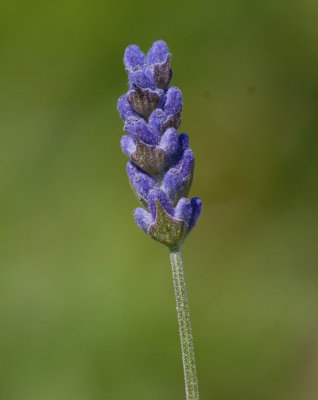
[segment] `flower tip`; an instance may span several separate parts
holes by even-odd
[[[167,45],[163,40],[159,40],[154,42],[148,53],[147,57],[148,65],[155,64],[161,64],[165,62],[169,54],[169,50]]]
[[[168,53],[169,51],[168,47],[165,41],[161,39],[158,40],[154,42],[153,43],[152,48],[153,48],[158,51],[159,50],[163,52]]]
[[[128,46],[125,51],[124,58],[124,63],[126,68],[131,71],[135,71],[139,69],[144,65],[145,61],[145,56],[138,46],[134,44]]]

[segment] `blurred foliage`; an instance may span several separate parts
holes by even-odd
[[[151,240],[135,226],[131,212],[137,204],[125,174],[126,159],[118,147],[123,125],[116,111],[117,98],[126,90],[126,75],[121,61],[127,44],[136,43],[146,51],[156,39],[166,40],[172,52],[173,81],[184,93],[183,130],[189,134],[196,157],[196,173],[192,193],[201,197],[204,203],[203,216],[183,247],[198,363],[201,397],[207,400],[313,400],[318,398],[317,237],[318,23],[318,5],[313,0],[297,1],[162,1],[155,3],[143,1],[60,0],[19,2],[4,0],[0,4],[0,125],[1,141],[0,360],[0,398],[4,400],[184,399],[184,389],[172,284],[167,249]]]

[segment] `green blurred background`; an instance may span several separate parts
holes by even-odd
[[[184,93],[184,111],[181,129],[189,133],[196,160],[196,174],[191,194],[202,197],[204,205],[202,217],[183,247],[202,400],[313,400],[318,398],[318,313],[317,229],[318,33],[318,7],[316,1],[167,1],[63,0],[18,2],[2,0],[0,4],[0,70],[1,193],[0,298],[0,400],[171,400],[184,399],[183,378],[172,283],[167,249],[150,239],[134,225],[132,211],[138,204],[129,186],[125,172],[126,159],[118,147],[123,125],[116,111],[117,98],[127,89],[122,57],[126,45],[136,43],[146,51],[156,39],[166,40],[172,52],[173,81]]]

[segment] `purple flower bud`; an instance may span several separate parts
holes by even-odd
[[[193,152],[189,149],[184,152],[182,157],[178,163],[168,170],[165,175],[163,181],[163,188],[173,203],[176,204],[181,197],[185,197],[188,195],[192,183],[194,167],[194,159]]]
[[[141,69],[144,67],[146,60],[145,56],[138,46],[136,45],[131,45],[126,48],[124,56],[124,63],[127,71],[130,72],[136,71]]]
[[[185,198],[181,198],[178,203],[175,209],[175,213],[174,215],[176,219],[178,219],[182,220],[186,222],[188,226],[190,225],[190,221],[192,216],[192,207],[190,199]]]
[[[167,116],[174,115],[181,115],[183,103],[182,102],[182,94],[180,90],[176,87],[170,87],[167,92],[166,96],[166,100],[164,110]]]
[[[166,116],[163,110],[159,108],[156,108],[151,114],[148,121],[149,126],[156,132],[160,135],[162,134],[163,130],[163,125],[166,119]]]
[[[160,64],[164,63],[169,55],[169,50],[167,45],[164,41],[160,40],[154,42],[148,53],[147,58],[147,64],[150,68],[153,65]]]
[[[137,117],[138,115],[134,109],[132,107],[128,101],[127,98],[126,94],[123,94],[118,100],[117,104],[117,108],[120,114],[121,118],[125,120],[130,117],[133,116]]]
[[[125,135],[123,136],[122,136],[120,144],[121,144],[121,148],[123,152],[127,157],[131,159],[132,152],[133,153],[136,149],[136,139],[134,139],[134,137],[130,135]]]
[[[165,89],[168,85],[172,77],[172,72],[170,68],[170,56],[168,48],[165,42],[160,40],[155,42],[151,48],[148,53],[147,59],[147,63],[152,73],[153,80],[155,84],[158,88]]]
[[[156,183],[155,179],[154,179],[132,163],[128,161],[127,166],[127,173],[132,187],[139,201],[141,201],[143,205],[147,206],[148,202],[148,197],[149,191],[155,187]]]
[[[144,209],[140,208],[136,208],[134,211],[134,215],[136,224],[146,233],[148,234],[148,231],[152,221],[153,223],[151,214]]]
[[[166,162],[164,166],[165,168],[167,163],[167,162],[171,162],[175,159],[180,147],[179,146],[179,136],[177,130],[173,128],[168,128],[162,137],[159,145],[165,152],[166,158]]]

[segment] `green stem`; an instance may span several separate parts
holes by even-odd
[[[186,396],[186,400],[198,400],[199,398],[198,382],[196,368],[192,332],[191,327],[189,310],[187,292],[183,266],[181,247],[170,248],[170,258],[172,269],[174,287],[175,291],[177,314],[178,315],[179,331],[181,343],[182,356],[185,382]]]

